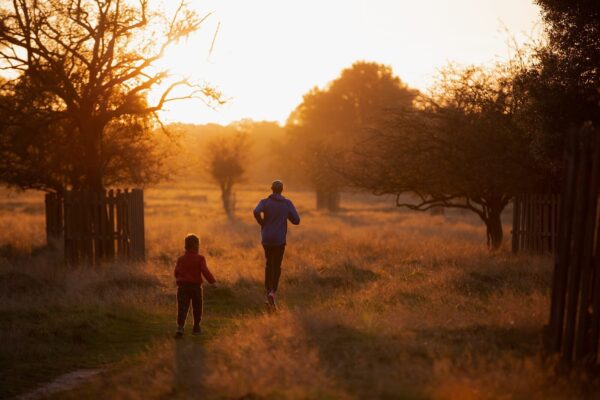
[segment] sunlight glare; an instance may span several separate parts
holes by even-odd
[[[167,122],[180,121],[198,123],[212,122],[227,123],[247,117],[257,120],[274,120],[283,122],[309,89],[315,86],[322,86],[339,75],[340,71],[359,59],[389,64],[398,76],[410,85],[422,90],[428,87],[437,69],[452,61],[462,64],[473,63],[482,64],[506,57],[509,51],[507,30],[520,45],[538,33],[540,17],[538,8],[529,1],[461,0],[454,1],[432,0],[423,2],[374,0],[369,2],[356,0],[285,2],[273,0],[246,2],[228,0],[191,2],[200,15],[211,13],[198,32],[169,49],[159,64],[179,76],[189,77],[194,82],[206,83],[222,91],[227,103],[212,110],[198,100],[169,103],[160,116]],[[150,97],[155,99],[160,90],[155,90]]]

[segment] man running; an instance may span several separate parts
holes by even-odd
[[[265,276],[266,302],[273,310],[276,306],[276,294],[281,273],[281,266],[286,244],[287,224],[287,220],[297,226],[300,222],[300,218],[292,202],[288,199],[282,196],[283,184],[280,180],[274,180],[271,187],[272,193],[268,198],[260,200],[254,211],[254,216],[261,227],[262,244],[264,249],[266,261]]]

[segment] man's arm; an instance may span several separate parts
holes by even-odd
[[[256,220],[260,226],[263,226],[264,222],[264,220],[261,214],[264,210],[264,200],[261,200],[256,207],[253,212],[254,216]]]
[[[300,218],[298,213],[295,207],[292,202],[288,200],[289,202],[289,207],[288,218],[291,223],[295,225],[299,225],[300,221]]]

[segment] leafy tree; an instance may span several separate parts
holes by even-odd
[[[233,216],[235,205],[233,201],[233,187],[243,179],[246,170],[245,166],[250,146],[247,133],[242,130],[237,133],[232,135],[222,135],[212,138],[207,144],[207,155],[208,161],[207,168],[210,175],[215,182],[219,185],[221,192],[221,198],[224,210],[229,217]]]
[[[313,186],[317,191],[318,205],[334,210],[339,207],[339,190],[343,183],[340,175],[328,167],[330,159],[343,148],[347,148],[362,137],[365,130],[369,127],[377,124],[385,114],[386,110],[411,106],[417,92],[407,87],[398,77],[394,76],[390,67],[370,62],[356,62],[349,68],[343,70],[340,76],[323,89],[314,88],[304,96],[303,101],[289,116],[286,127],[289,139],[286,147],[282,151],[283,156],[305,177],[305,182]]]
[[[429,96],[419,96],[419,108],[400,110],[393,114],[385,125],[373,130],[371,137],[357,147],[339,168],[355,186],[372,190],[376,194],[396,194],[397,206],[423,211],[436,207],[450,207],[470,210],[479,216],[486,226],[489,248],[496,249],[501,246],[503,238],[501,213],[512,197],[528,188],[538,180],[537,167],[530,154],[528,136],[520,129],[515,117],[522,101],[515,93],[510,73],[497,69],[491,70],[475,67],[461,69],[450,67],[442,72],[440,80]]]
[[[202,180],[207,178],[204,158],[198,157],[199,152],[204,154],[208,143],[216,137],[227,136],[233,136],[245,131],[251,144],[248,149],[246,157],[244,180],[254,184],[270,184],[274,178],[274,171],[280,171],[281,165],[279,157],[280,150],[278,146],[285,137],[285,130],[275,121],[255,121],[244,119],[224,126],[212,123],[200,125],[176,123],[169,125],[167,129],[171,136],[175,136],[177,148],[172,143],[172,139],[168,136],[162,135],[163,148],[172,147],[170,156],[164,159],[164,167],[176,173],[178,179]]]
[[[42,113],[39,106],[26,103],[29,99],[22,96],[28,94],[18,90],[6,95],[0,95],[0,110],[4,111],[3,119],[0,123],[0,181],[6,184],[24,189],[35,189],[60,193],[66,188],[80,189],[85,178],[83,173],[87,161],[76,138],[72,133],[75,129],[68,119],[54,119],[54,113]],[[150,132],[151,121],[142,117],[121,117],[107,125],[102,136],[100,156],[102,163],[103,184],[107,186],[122,184],[146,184],[164,177],[162,165],[166,150],[160,146],[156,139],[156,135]],[[20,112],[7,113],[6,110],[20,110]]]
[[[0,163],[0,179],[15,186],[59,191],[68,188],[101,190],[107,185],[124,181],[143,182],[156,178],[156,154],[148,128],[157,118],[156,113],[168,102],[185,98],[197,97],[218,99],[218,94],[206,87],[195,86],[186,80],[171,79],[167,70],[160,69],[155,65],[170,45],[198,29],[202,20],[181,2],[171,17],[152,11],[147,0],[135,2],[122,0],[14,0],[1,3],[0,9],[0,66],[10,73],[11,78],[2,84],[0,152],[7,161]],[[158,100],[150,105],[147,100],[148,92],[162,83],[165,87]],[[186,88],[182,95],[178,88]]]
[[[565,139],[569,133],[580,128],[587,122],[598,128],[600,123],[600,2],[596,0],[535,0],[541,8],[547,38],[544,44],[535,49],[533,63],[523,70],[519,77],[519,83],[527,95],[527,106],[524,110],[523,119],[527,124],[527,129],[534,134],[534,148],[536,156],[549,167],[550,184],[555,188],[560,180]]]

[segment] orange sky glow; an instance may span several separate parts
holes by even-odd
[[[430,85],[437,69],[451,61],[461,64],[483,64],[506,58],[509,52],[507,31],[521,44],[538,35],[541,30],[539,9],[529,0],[326,0],[257,0],[253,1],[215,0],[191,0],[190,5],[202,15],[212,13],[200,30],[168,51],[161,63],[177,76],[185,76],[197,82],[205,82],[222,91],[227,104],[212,109],[195,100],[170,103],[160,116],[166,122],[206,123],[213,122],[224,124],[245,118],[257,120],[273,120],[284,123],[289,114],[302,100],[302,95],[315,86],[321,87],[338,76],[341,70],[359,59],[391,65],[395,74],[411,86],[423,90]]]

